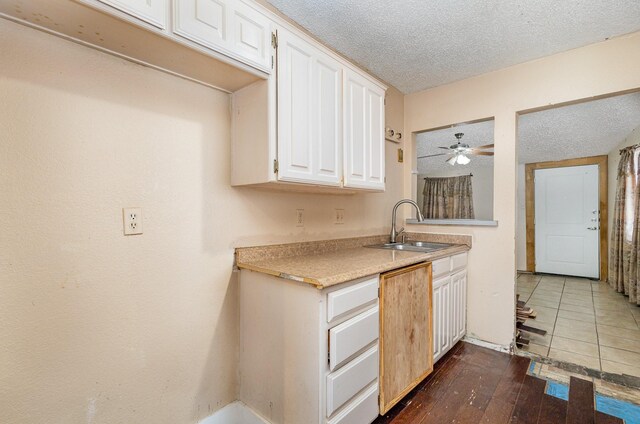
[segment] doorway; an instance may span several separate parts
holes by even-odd
[[[621,173],[640,173],[640,167],[621,168],[623,151],[640,144],[640,93],[635,92],[521,114],[518,123],[518,167],[519,181],[517,195],[517,270],[516,290],[518,295],[517,334],[522,337],[519,350],[545,358],[546,363],[578,365],[614,378],[617,373],[640,378],[640,302],[608,283],[612,229],[621,226],[614,219]]]
[[[607,156],[552,162],[527,164],[526,208],[527,220],[527,271],[606,280],[607,268]]]

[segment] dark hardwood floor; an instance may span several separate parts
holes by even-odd
[[[570,406],[563,400],[544,394],[546,381],[527,375],[530,359],[498,352],[461,341],[435,365],[434,372],[384,416],[379,417],[374,423],[413,424],[434,424],[457,423],[463,424],[540,423],[623,423],[619,419],[595,413],[593,409],[593,388],[590,382],[571,382],[576,388],[573,394],[574,401]],[[592,396],[584,395],[589,389]]]

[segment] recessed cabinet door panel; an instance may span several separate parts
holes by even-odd
[[[367,185],[371,188],[385,189],[385,162],[384,147],[384,91],[375,87],[369,87],[367,91],[367,131],[366,138],[367,144],[366,148],[367,160]]]
[[[233,36],[231,48],[232,52],[243,58],[264,68],[269,69],[271,65],[271,22],[268,18],[241,1],[235,1],[232,17]]]
[[[452,295],[451,304],[451,313],[452,317],[451,324],[451,333],[452,343],[454,344],[463,337],[466,331],[466,270],[452,275],[451,280]]]
[[[380,190],[384,190],[385,163],[384,128],[384,90],[379,87],[361,75],[349,70],[345,70],[344,83],[344,126],[345,186],[349,187]]]
[[[319,56],[316,62],[314,77],[316,98],[314,122],[315,126],[314,131],[314,149],[317,154],[314,168],[319,181],[337,185],[341,182],[341,154],[340,150],[341,134],[341,107],[342,103],[341,92],[341,84],[342,72],[340,64],[336,61],[326,56]]]
[[[345,186],[356,187],[366,185],[365,162],[366,164],[365,139],[366,135],[365,126],[365,121],[366,109],[365,105],[366,97],[366,89],[360,78],[351,72],[345,72],[345,82],[344,86],[345,98],[345,117],[344,121],[345,131],[344,139],[345,173]]]
[[[107,4],[135,17],[162,29],[166,28],[166,23],[168,0],[98,0],[103,3]]]
[[[311,101],[313,94],[312,84],[314,59],[313,50],[308,44],[281,30],[279,34],[278,73],[278,136],[279,178],[286,181],[313,181],[312,148],[312,106]]]
[[[230,4],[229,0],[175,0],[174,32],[201,45],[215,49],[228,49],[229,45],[228,41],[229,35],[228,27],[230,12]]]

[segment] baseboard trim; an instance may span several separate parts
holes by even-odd
[[[478,346],[488,348],[500,352],[512,354],[513,352],[512,346],[510,345],[505,346],[481,340],[473,337],[466,336],[461,340]]]
[[[256,413],[241,401],[236,401],[227,405],[210,416],[200,421],[198,424],[271,424],[270,422]]]

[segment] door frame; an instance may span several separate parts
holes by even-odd
[[[534,176],[537,169],[559,168],[566,167],[590,165],[598,165],[599,185],[600,235],[599,239],[600,281],[606,281],[608,276],[608,156],[606,155],[596,156],[556,161],[541,162],[525,164],[525,200],[526,222],[526,271],[535,272],[535,181]]]

